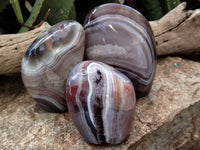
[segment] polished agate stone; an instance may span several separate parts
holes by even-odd
[[[112,67],[100,62],[90,61],[85,61],[77,64],[69,75],[66,87],[66,93],[68,109],[74,123],[80,133],[86,142],[93,144],[117,144],[122,142],[128,136],[130,132],[131,122],[132,122],[135,109],[135,103],[136,101],[134,88],[130,80],[124,75],[120,72],[116,70]]]
[[[78,22],[74,21],[64,21],[53,26],[38,36],[38,37],[30,46],[23,57],[21,69],[22,77],[25,86],[30,95],[45,109],[49,111],[56,112],[61,112],[66,111],[67,107],[65,97],[65,83],[69,74],[73,67],[83,59],[84,52],[85,38],[85,33],[82,26]]]
[[[92,10],[90,14],[86,18],[84,27],[86,35],[86,43],[85,60],[95,60],[103,62],[112,66],[116,68],[122,72],[130,78],[135,88],[137,98],[145,96],[149,93],[151,87],[155,72],[156,66],[156,55],[154,37],[150,26],[147,20],[140,13],[133,9],[127,6],[119,4],[104,4]]]

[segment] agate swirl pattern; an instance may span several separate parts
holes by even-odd
[[[92,10],[87,17],[84,24],[84,27],[86,35],[86,41],[85,60],[95,60],[103,62],[112,66],[116,68],[130,78],[135,88],[137,98],[139,98],[147,95],[150,91],[155,72],[156,66],[156,56],[155,43],[153,33],[149,24],[145,17],[143,16],[137,11],[127,6],[119,4],[111,4],[102,5]]]
[[[83,28],[78,22],[74,21],[63,21],[53,26],[38,36],[38,37],[30,46],[26,52],[23,58],[21,68],[22,78],[25,86],[30,95],[45,109],[49,111],[56,112],[62,112],[67,110],[67,107],[65,97],[65,83],[70,72],[75,65],[83,60],[85,41],[85,33]]]
[[[136,101],[134,88],[130,80],[123,74],[112,67],[105,64],[101,62],[91,61],[85,61],[76,65],[70,74],[67,81],[66,86],[66,98],[69,112],[74,123],[80,133],[86,142],[93,144],[118,144],[127,138],[130,132],[131,124],[135,110],[135,103]]]

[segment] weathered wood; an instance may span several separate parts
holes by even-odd
[[[30,44],[31,44],[38,35],[45,30],[51,26],[47,23],[45,23],[40,27],[38,28],[28,32],[18,34],[14,34],[0,35],[0,74],[8,74],[19,73],[20,71],[22,57],[24,56],[25,52]]]
[[[178,7],[167,14],[164,17],[157,21],[150,22],[152,28],[154,33],[156,42],[157,54],[158,56],[163,55],[165,55],[175,53],[190,53],[194,51],[199,51],[200,53],[200,42],[199,44],[200,38],[200,9],[199,9],[192,11],[185,11],[186,5],[186,3],[181,3]]]
[[[184,2],[179,5],[174,9],[168,13],[159,20],[155,21],[150,21],[150,24],[154,33],[154,37],[155,35],[156,37],[169,31],[172,29],[177,27],[177,25],[178,25],[185,21],[187,17],[187,12],[185,11],[186,5],[186,3]]]
[[[200,52],[200,43],[199,45],[200,37],[200,9],[193,11],[186,11],[186,2],[182,3],[173,10],[167,14],[159,20],[150,22],[152,28],[155,36],[157,52],[157,56],[170,54],[175,53],[190,53],[194,51]],[[20,72],[20,67],[22,58],[27,48],[40,33],[50,27],[46,22],[41,27],[31,31],[24,33],[20,34],[0,35],[0,63],[1,65],[0,70],[0,74],[11,74]]]

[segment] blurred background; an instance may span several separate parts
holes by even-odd
[[[55,24],[63,20],[76,20],[82,24],[87,14],[95,7],[102,4],[107,3],[118,3],[125,4],[140,11],[149,21],[160,19],[164,15],[170,11],[175,7],[180,4],[184,0],[83,0],[40,0],[0,0],[0,34],[8,34],[12,33],[25,32],[31,29],[31,27],[37,27],[38,23],[39,25],[43,22],[46,21],[51,25]],[[187,9],[193,9],[200,8],[200,0],[186,0],[187,4]]]

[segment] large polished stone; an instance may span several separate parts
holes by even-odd
[[[32,97],[46,110],[53,112],[62,112],[67,110],[66,102],[65,97],[65,83],[70,72],[75,65],[83,60],[84,51],[85,43],[85,33],[83,28],[78,22],[74,21],[63,21],[52,26],[37,37],[29,47],[26,52],[22,60],[21,71],[23,82],[27,90]]]
[[[137,98],[147,96],[150,91],[154,77],[156,68],[156,54],[154,36],[148,21],[144,16],[134,9],[125,5],[117,4],[105,4],[99,6],[95,8],[90,12],[86,18],[84,27],[86,36],[85,55],[85,60],[94,60],[103,62],[110,65],[114,67],[126,75],[132,81],[135,88]]]

